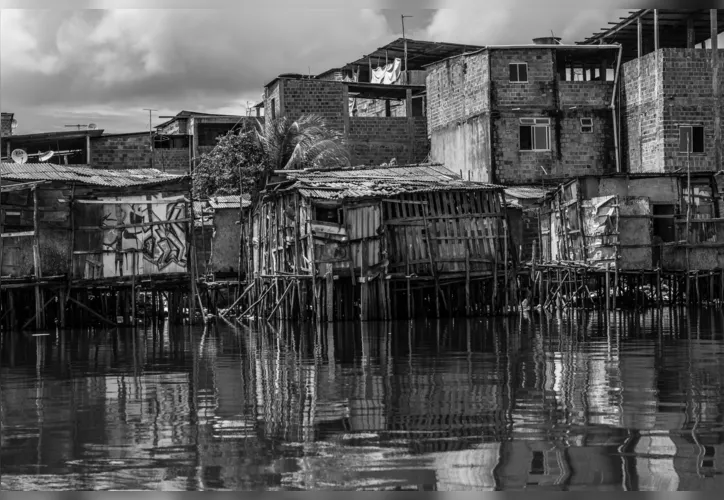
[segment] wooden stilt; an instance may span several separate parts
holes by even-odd
[[[466,245],[465,254],[465,267],[466,271],[465,286],[465,308],[467,316],[471,316],[471,304],[470,277],[470,252],[468,247]]]
[[[610,299],[611,301],[610,294],[610,263],[607,263],[605,273],[605,307],[606,311],[610,311]]]
[[[334,282],[333,267],[331,263],[325,263],[324,266],[325,279],[326,287],[326,322],[334,322]]]

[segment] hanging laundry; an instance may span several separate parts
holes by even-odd
[[[371,83],[382,83],[385,75],[385,68],[383,67],[379,67],[372,70],[372,74],[370,80]]]
[[[388,84],[392,84],[398,81],[401,73],[401,59],[396,58],[393,62],[387,65],[384,78],[383,83]]]

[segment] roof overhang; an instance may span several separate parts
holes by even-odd
[[[75,139],[89,137],[98,137],[103,135],[104,130],[100,129],[93,130],[70,131],[56,132],[36,133],[6,136],[2,138],[11,141],[16,141],[31,142],[53,140]]]
[[[609,22],[610,26],[590,36],[577,44],[587,46],[610,43],[619,43],[623,45],[622,61],[628,61],[638,57],[638,23],[642,25],[642,36],[644,40],[643,55],[653,50],[655,17],[658,17],[659,34],[659,48],[687,48],[688,26],[692,28],[694,46],[711,39],[711,21],[709,9],[640,9],[629,12],[628,16],[619,18],[617,22]],[[720,11],[717,17],[716,32],[721,34],[724,30],[724,14]]]

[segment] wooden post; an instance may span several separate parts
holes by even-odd
[[[610,263],[607,263],[605,273],[605,298],[606,296],[605,305],[606,311],[608,312],[610,308],[609,306],[610,304]]]
[[[43,301],[42,292],[38,283],[42,276],[41,260],[39,244],[39,227],[38,204],[37,186],[32,187],[34,208],[33,217],[34,228],[33,245],[33,255],[35,270],[35,309],[36,313],[35,320],[35,326],[39,329],[45,326],[43,307]]]
[[[659,28],[658,9],[654,9],[653,11],[654,19],[654,50],[658,50],[659,48]]]
[[[329,263],[324,264],[325,269],[326,285],[326,322],[334,322],[334,284],[333,265]]]
[[[508,262],[509,255],[508,254],[508,237],[507,224],[503,222],[504,248],[504,273],[505,307],[505,314],[509,314],[509,299],[510,293],[509,289]]]
[[[643,28],[640,16],[637,20],[637,58],[641,58],[643,54]]]
[[[687,28],[687,48],[691,49],[695,49],[695,38],[694,23],[693,18],[687,18],[686,30]]]
[[[131,319],[134,330],[137,324],[136,317],[136,259],[138,254],[135,251],[130,254],[132,258],[132,270],[131,293]]]
[[[465,280],[465,293],[466,315],[471,317],[471,311],[470,288],[470,252],[469,248],[466,243],[465,254],[466,277]]]
[[[710,306],[713,305],[714,299],[714,286],[713,273],[710,271],[708,274],[708,282],[709,286],[708,297],[708,301],[707,301]]]
[[[656,272],[657,278],[657,300],[659,308],[663,307],[662,293],[661,272],[661,268],[659,267]]]
[[[361,288],[360,300],[361,304],[361,320],[366,322],[369,318],[369,300],[368,267],[368,239],[363,239],[360,244],[361,250],[361,274],[360,278]]]
[[[614,282],[612,302],[612,307],[615,311],[617,307],[617,297],[619,285],[619,275],[617,262],[614,262]]]

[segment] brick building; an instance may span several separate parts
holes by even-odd
[[[576,175],[602,174],[616,171],[616,162],[612,104],[618,47],[613,45],[584,46],[559,44],[557,39],[535,39],[535,44],[519,46],[492,46],[437,62],[427,68],[427,117],[431,140],[431,159],[472,180],[510,184],[551,183]]]
[[[663,173],[686,169],[688,160],[692,171],[719,171],[722,167],[721,139],[722,135],[721,76],[724,63],[724,52],[718,49],[718,34],[724,31],[724,16],[717,10],[678,10],[645,9],[635,11],[615,25],[585,40],[584,44],[593,45],[616,39],[622,42],[621,109],[621,129],[622,161],[630,173]]]
[[[270,119],[285,116],[295,119],[305,114],[317,114],[324,118],[328,127],[343,134],[350,151],[353,165],[378,165],[396,159],[399,164],[411,164],[423,162],[428,154],[429,147],[425,117],[422,112],[422,106],[413,107],[413,102],[418,95],[424,93],[425,87],[418,85],[391,85],[310,78],[299,75],[283,75],[266,84],[264,104],[265,118]],[[403,100],[405,104],[405,114],[396,116],[355,116],[350,113],[350,98],[369,100]]]
[[[226,115],[202,113],[184,110],[160,125],[156,126],[156,135],[155,150],[165,150],[160,155],[172,159],[181,156],[181,152],[167,151],[184,147],[188,156],[186,160],[194,165],[198,164],[201,156],[210,151],[216,146],[218,137],[224,135],[231,130],[235,130],[243,126],[245,120],[259,120],[263,122],[263,117],[249,117],[238,115]]]

